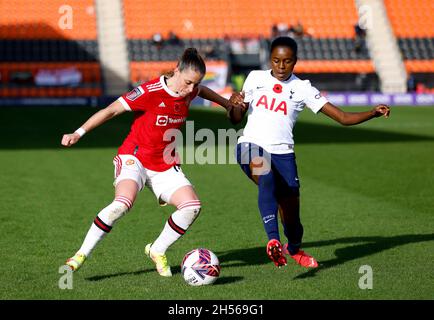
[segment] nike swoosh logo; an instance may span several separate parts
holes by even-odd
[[[274,219],[275,218],[272,218],[264,220],[264,223],[267,223]]]
[[[257,86],[257,89],[261,89],[265,87],[263,86]]]

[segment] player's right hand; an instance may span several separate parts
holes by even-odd
[[[72,133],[70,134],[64,134],[62,139],[61,144],[64,146],[69,147],[78,142],[79,139],[81,138],[79,134],[77,133]]]

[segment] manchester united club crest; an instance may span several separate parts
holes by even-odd
[[[132,159],[129,159],[126,161],[126,165],[132,165],[136,162]]]

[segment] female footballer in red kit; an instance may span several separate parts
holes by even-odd
[[[183,235],[198,216],[201,210],[201,203],[193,187],[182,171],[172,152],[167,147],[171,141],[166,141],[164,135],[167,130],[180,128],[185,122],[188,115],[190,102],[197,96],[216,102],[228,110],[238,107],[208,88],[200,85],[206,71],[205,63],[195,48],[188,48],[184,52],[171,76],[163,76],[140,85],[130,92],[123,95],[107,107],[95,113],[78,129],[73,133],[65,134],[62,139],[62,145],[69,147],[78,142],[82,136],[110,119],[127,111],[133,111],[135,115],[130,132],[120,147],[113,161],[115,168],[115,193],[114,200],[97,214],[81,246],[74,256],[65,262],[74,272],[80,268],[96,246],[111,230],[116,221],[128,212],[132,207],[138,193],[146,186],[152,191],[160,202],[172,205],[177,208],[169,218],[158,238],[145,246],[145,254],[155,262],[157,271],[161,276],[170,277],[172,273],[166,255],[166,250]]]

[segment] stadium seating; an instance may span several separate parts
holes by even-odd
[[[181,1],[169,0],[162,2],[146,2],[134,0],[124,0],[125,23],[131,64],[131,81],[137,84],[137,79],[146,79],[151,75],[157,75],[160,67],[164,69],[167,65],[164,61],[176,61],[185,47],[193,46],[201,50],[209,46],[215,48],[211,57],[205,55],[207,59],[227,60],[229,52],[229,41],[234,38],[270,39],[272,26],[283,22],[287,27],[302,22],[308,36],[298,38],[300,62],[297,66],[297,72],[319,73],[328,72],[340,73],[351,72],[375,72],[366,47],[359,52],[354,51],[354,26],[358,20],[354,0],[298,1],[294,0],[271,2],[265,0],[255,1],[254,5],[248,0],[233,1],[229,0],[209,0],[203,6],[192,0]],[[181,38],[182,45],[173,46],[164,42],[162,46],[153,44],[152,39],[153,34],[160,34],[166,39],[171,31]],[[150,60],[154,63],[145,63]],[[158,60],[162,62],[159,67]]]
[[[358,20],[355,0],[280,0],[271,3],[267,0],[209,0],[202,2],[195,0],[172,0],[156,1],[122,0],[125,27],[130,65],[130,80],[133,85],[155,77],[173,68],[178,58],[186,47],[197,47],[208,61],[237,61],[232,45],[234,40],[247,41],[254,39],[264,48],[270,43],[272,26],[293,26],[301,22],[305,30],[305,36],[296,37],[299,47],[299,61],[296,66],[295,73],[318,76],[321,81],[329,74],[338,75],[346,74],[375,76],[375,69],[368,50],[365,46],[355,51],[355,33],[354,26]],[[0,1],[0,95],[6,97],[33,96],[98,96],[103,94],[94,0],[76,0],[69,2],[62,0],[19,0],[15,1]],[[388,16],[402,53],[407,72],[427,80],[434,71],[434,8],[432,0],[384,0]],[[67,69],[72,67],[82,73],[82,82],[76,86],[36,86],[33,80],[40,70],[50,70]],[[61,27],[60,18],[65,13],[64,9],[72,8],[73,24],[72,29]],[[151,37],[159,32],[164,40],[161,45],[154,44]],[[168,41],[169,32],[174,32],[179,38],[178,42]],[[243,61],[244,55],[238,61]]]
[[[99,64],[90,62],[82,62],[72,64],[68,63],[50,62],[52,63],[32,62],[30,63],[20,63],[14,64],[4,63],[0,63],[0,72],[3,76],[0,82],[0,96],[11,97],[28,96],[33,97],[56,96],[54,97],[69,96],[101,96],[101,77]],[[68,68],[72,66],[82,73],[82,84],[79,86],[65,86],[53,87],[43,86],[37,87],[29,84],[21,85],[13,82],[11,78],[14,74],[21,72],[29,73],[30,79],[34,79],[38,71],[43,70],[58,70]]]
[[[152,43],[152,41],[147,39],[134,39],[128,41],[129,47],[129,56],[131,61],[164,61],[177,60],[186,47],[195,47],[200,51],[205,52],[208,46],[212,46],[213,52],[207,54],[207,58],[210,58],[214,60],[219,60],[226,59],[227,51],[227,45],[223,39],[182,39],[179,44],[172,44],[167,42],[160,48]]]
[[[215,49],[215,59],[226,60],[229,45],[226,40],[236,38],[270,39],[272,25],[284,24],[288,27],[297,23],[302,23],[308,36],[297,38],[299,46],[299,62],[296,67],[296,72],[313,74],[320,73],[376,73],[366,46],[356,52],[354,43],[355,33],[354,26],[358,19],[354,0],[326,0],[322,1],[308,0],[300,1],[292,0],[271,2],[264,0],[255,1],[253,5],[249,0],[208,0],[203,6],[192,0],[179,1],[175,0],[166,0],[162,2],[145,2],[134,0],[124,0],[126,35],[129,42],[132,81],[152,75],[158,74],[158,69],[167,67],[166,61],[175,61],[185,47],[190,46],[202,48],[200,41],[208,41]],[[434,7],[431,0],[385,0],[386,9],[405,61],[407,72],[420,74],[433,72],[434,66]],[[165,37],[174,30],[183,42],[183,46],[171,46],[166,44],[159,50],[151,41],[152,36],[158,33]],[[154,62],[149,65],[146,61]]]
[[[101,96],[101,75],[96,28],[96,18],[92,0],[78,0],[68,3],[62,0],[20,0],[18,1],[0,1],[0,8],[0,69],[0,90],[1,96],[11,97],[26,96]],[[82,83],[74,87],[62,86],[36,86],[33,79],[39,70],[55,70],[72,68],[82,73]],[[68,11],[63,11],[66,5],[72,14],[72,28],[62,26],[61,17]],[[25,74],[30,75],[28,81],[9,81],[18,74]]]
[[[400,38],[429,38],[434,36],[434,22],[433,18],[434,14],[434,6],[432,0],[384,0],[386,6],[387,12],[396,36]]]
[[[294,71],[297,73],[371,73],[375,72],[373,64],[371,60],[353,61],[355,60],[338,60],[340,61],[332,60],[302,60],[297,63]]]
[[[16,1],[0,1],[0,12],[3,12],[0,16],[0,39],[63,39],[94,40],[97,38],[96,33],[96,22],[94,9],[92,0],[76,0],[69,2],[62,0],[20,0]],[[72,9],[73,24],[71,29],[59,27],[59,19],[65,11],[62,11],[62,7],[66,5]]]
[[[34,40],[22,39],[16,40],[9,39],[7,40],[0,40],[0,61],[9,62],[30,62],[34,61],[45,62],[56,62],[60,61],[67,62],[77,62],[92,61],[96,62],[98,59],[98,46],[96,41],[86,40],[78,40],[70,41],[62,39],[54,39]]]
[[[150,1],[124,0],[124,4],[127,38],[132,39],[147,39],[157,32],[167,36],[169,31],[175,31],[182,38],[221,38],[225,35],[227,36],[246,37],[257,36],[270,37],[271,25],[281,23],[292,25],[300,21],[317,38],[327,37],[350,38],[354,35],[353,27],[357,20],[355,5],[353,0],[305,0],[301,1],[291,0],[271,2],[264,0],[252,2],[248,0],[209,0],[198,5],[198,1],[190,0],[180,1],[176,0]]]
[[[405,60],[434,60],[434,38],[432,37],[430,38],[399,38],[398,41],[399,46],[402,51],[403,56]]]
[[[408,73],[434,73],[434,6],[433,1],[429,0],[385,0],[388,16],[395,34],[398,39],[398,43],[402,53],[406,68]]]
[[[145,82],[171,70],[176,66],[176,61],[152,61],[148,62],[144,61],[133,61],[130,63],[131,71],[131,80],[133,84],[137,84]]]

